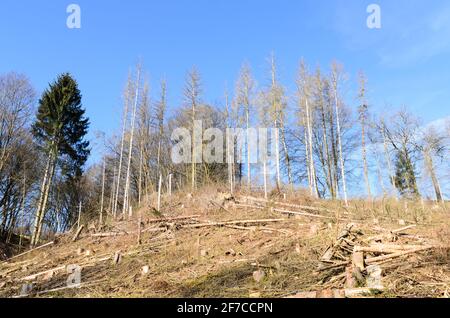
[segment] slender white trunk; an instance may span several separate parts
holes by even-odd
[[[121,141],[120,156],[118,169],[117,174],[117,181],[115,185],[116,187],[114,202],[113,209],[113,214],[115,218],[117,215],[117,213],[119,197],[120,183],[122,174],[123,156],[126,131],[127,126],[129,95],[129,88],[127,88],[127,90],[125,94],[125,101],[123,117],[122,137]]]
[[[79,229],[81,225],[81,213],[82,207],[82,203],[80,200],[79,205],[78,215],[77,228]]]
[[[337,134],[339,147],[340,161],[340,165],[342,177],[343,194],[344,198],[345,205],[348,206],[348,202],[347,189],[345,171],[345,167],[343,155],[342,142],[341,128],[340,119],[339,102],[337,92],[337,84],[335,84],[334,91],[335,98],[336,116]]]
[[[139,164],[139,168],[138,187],[138,202],[139,206],[141,205],[142,187],[142,174],[143,156],[143,151],[142,142],[141,140],[140,153]]]
[[[379,158],[377,154],[375,154],[376,160],[377,169],[378,179],[380,186],[383,192],[383,197],[386,197],[387,193],[386,189],[384,185],[381,168],[380,162]]]
[[[34,246],[36,243],[36,237],[38,230],[38,229],[40,222],[42,207],[46,187],[48,178],[49,178],[49,174],[51,161],[51,157],[49,154],[47,161],[46,167],[44,171],[44,175],[43,180],[41,186],[39,199],[34,221],[33,230],[31,241],[31,246]]]
[[[21,211],[19,219],[19,224],[18,224],[20,228],[19,233],[19,248],[21,248],[22,244],[23,229],[24,225],[25,215],[25,207],[26,187],[26,171],[24,168],[23,184],[22,195],[21,208],[20,212]]]
[[[372,201],[372,193],[370,184],[368,167],[367,158],[367,154],[365,138],[365,120],[363,116],[361,120],[362,134],[362,154],[363,164],[364,176],[369,200]]]
[[[385,157],[386,162],[387,162],[389,177],[393,192],[396,199],[398,202],[398,193],[397,188],[395,184],[395,179],[393,174],[391,158],[389,152],[386,137],[384,130],[382,130],[383,140],[384,151]]]
[[[34,233],[35,235],[32,241],[32,246],[37,244],[39,241],[41,234],[43,223],[43,219],[44,219],[47,206],[50,189],[53,178],[55,172],[56,164],[56,155],[54,155],[50,153],[50,164],[49,166],[50,170],[46,185],[45,186],[44,194],[41,207],[39,214],[39,216],[37,219],[37,227],[35,227],[35,231]]]
[[[433,160],[429,152],[425,151],[424,153],[425,161],[426,166],[432,182],[435,192],[436,198],[436,202],[440,202],[444,203],[444,201],[440,184],[437,175],[435,171]]]
[[[231,150],[230,134],[227,133],[227,155],[228,173],[229,185],[230,189],[230,193],[232,194],[234,193],[233,180],[233,160],[234,162],[233,156]]]
[[[265,157],[264,156],[263,163],[263,169],[264,187],[264,196],[267,201],[268,198],[267,179],[267,162]]]
[[[161,209],[161,196],[162,180],[162,175],[160,175],[159,178],[158,191],[157,206],[157,210],[160,211]]]
[[[305,100],[306,116],[308,132],[308,144],[309,150],[308,148],[309,155],[310,173],[311,183],[311,187],[313,191],[312,194],[314,197],[318,197],[318,191],[316,175],[314,159],[313,152],[312,129],[311,110],[310,110],[308,97],[306,95]]]
[[[103,161],[103,166],[102,181],[101,200],[100,209],[100,213],[99,220],[101,226],[103,223],[103,217],[104,201],[105,183],[106,165],[105,158]]]
[[[247,186],[249,193],[251,190],[251,170],[250,155],[251,157],[250,144],[249,125],[249,105],[247,105],[246,112],[246,125],[247,131],[246,130],[247,143]]]
[[[114,207],[115,197],[114,199],[115,194],[115,190],[116,176],[116,167],[114,167],[113,176],[113,182],[111,188],[110,197],[110,201],[109,205],[110,211],[109,211],[113,216],[115,219],[115,215],[113,211]]]
[[[277,121],[275,121],[275,143],[276,161],[276,166],[277,182],[277,186],[278,190],[281,190],[281,185],[280,168],[280,164],[279,145],[279,132],[278,128]]]
[[[251,176],[250,157],[250,131],[249,133],[250,125],[250,118],[249,109],[248,111],[249,106],[247,106],[247,112],[246,116],[247,122],[247,185],[249,192],[251,189]]]
[[[309,148],[309,144],[307,136],[308,135],[306,125],[305,126],[304,133],[304,137],[306,161],[306,166],[308,181],[308,185],[310,190],[310,194],[313,195],[313,191],[312,180],[310,170],[310,165]]]
[[[136,86],[135,99],[132,112],[131,125],[130,139],[129,144],[129,150],[128,159],[127,172],[125,182],[125,186],[123,206],[123,214],[125,215],[126,211],[128,210],[129,204],[130,181],[131,161],[132,158],[133,142],[135,123],[136,114],[139,97],[140,75],[140,68],[138,68],[137,75]]]
[[[169,174],[168,179],[168,193],[169,197],[172,196],[172,174]]]

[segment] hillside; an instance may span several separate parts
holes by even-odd
[[[335,297],[448,297],[450,292],[450,225],[449,210],[431,203],[417,204],[388,201],[371,204],[361,201],[352,202],[348,209],[332,202],[312,200],[298,192],[284,197],[274,197],[269,201],[239,194],[233,197],[215,189],[208,189],[191,195],[179,194],[164,198],[161,215],[152,208],[155,197],[150,199],[129,219],[108,220],[103,226],[93,223],[84,225],[82,230],[59,235],[38,249],[0,263],[0,297]],[[71,289],[67,285],[68,271],[73,265],[81,266],[81,285]]]

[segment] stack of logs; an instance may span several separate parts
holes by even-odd
[[[382,265],[405,256],[434,248],[434,246],[428,245],[424,245],[396,244],[401,236],[408,230],[416,227],[413,225],[391,231],[375,236],[364,238],[364,234],[356,228],[355,224],[348,224],[338,237],[335,243],[328,247],[320,260],[317,270],[319,272],[330,271],[333,276],[327,282],[323,284],[324,289],[320,291],[306,292],[302,292],[290,297],[293,298],[331,298],[354,297],[370,296],[374,294],[383,292],[385,288],[382,282]]]

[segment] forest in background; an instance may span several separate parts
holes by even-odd
[[[144,67],[140,64],[130,72],[122,95],[123,105],[122,123],[117,135],[102,138],[105,148],[101,161],[87,168],[85,164],[90,152],[86,136],[89,124],[84,107],[96,107],[84,104],[76,80],[69,74],[61,74],[42,95],[36,92],[26,75],[11,73],[0,75],[0,228],[2,241],[9,242],[14,235],[35,246],[42,237],[67,230],[83,221],[130,214],[150,195],[158,191],[183,191],[188,193],[207,184],[223,184],[229,188],[263,192],[274,191],[285,192],[304,187],[312,197],[341,201],[344,205],[357,195],[372,200],[389,197],[408,200],[434,200],[445,204],[445,194],[449,181],[450,122],[438,127],[426,125],[405,107],[394,109],[389,113],[379,114],[367,98],[367,80],[363,73],[358,74],[356,83],[351,83],[359,93],[350,102],[346,101],[344,89],[348,77],[342,65],[335,63],[325,70],[309,68],[304,60],[299,63],[294,91],[287,91],[279,78],[275,58],[270,56],[267,77],[258,85],[248,64],[244,64],[233,88],[224,92],[222,105],[211,104],[203,98],[203,78],[195,67],[187,73],[183,92],[184,100],[181,105],[168,105],[167,94],[170,84],[162,81],[159,87],[150,87]],[[269,127],[278,128],[275,161],[258,164],[239,163],[238,157],[246,158],[249,152],[245,143],[238,150],[236,140],[228,140],[223,149],[236,148],[232,164],[174,164],[171,159],[171,150],[176,141],[171,138],[174,128],[184,127],[193,132],[194,120],[202,120],[204,130],[212,127],[224,130],[228,128]],[[168,117],[168,108],[177,109]]]

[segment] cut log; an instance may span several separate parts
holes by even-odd
[[[374,253],[387,254],[391,253],[395,253],[403,251],[409,251],[422,248],[423,246],[414,245],[408,246],[410,245],[403,245],[405,246],[399,245],[381,244],[377,244],[372,246],[367,247],[355,246],[354,250],[357,252]]]
[[[20,281],[32,281],[41,276],[48,275],[49,273],[53,273],[67,269],[66,268],[65,264],[64,266],[60,266],[52,269],[41,272],[31,275],[21,278]]]
[[[328,266],[321,264],[319,265],[321,265],[318,269],[318,271],[323,271],[336,268],[343,267],[344,267],[350,264],[352,262],[348,261],[344,261],[346,262],[341,262],[332,264]]]
[[[361,271],[363,271],[365,267],[364,262],[364,255],[362,251],[358,251],[357,247],[355,247],[352,256],[352,261],[353,265]]]
[[[336,213],[336,211],[330,210],[325,208],[309,206],[293,204],[288,203],[284,202],[270,201],[262,198],[258,198],[246,196],[241,198],[248,201],[252,201],[261,202],[267,204],[280,205],[295,208],[314,211],[321,211],[331,213]]]
[[[124,236],[129,234],[130,233],[122,232],[111,232],[107,233],[99,233],[91,234],[91,237],[98,237],[100,238],[105,237],[109,237]]]
[[[8,259],[7,261],[18,258],[25,255],[49,246],[55,244],[55,242],[53,241],[48,243],[47,243],[40,246],[36,248],[32,249],[20,254],[14,256]]]
[[[408,251],[424,247],[423,245],[410,245],[382,244],[375,244],[367,247],[359,246],[355,246],[355,252],[376,253],[396,253],[402,251]]]
[[[168,218],[163,218],[146,220],[146,223],[155,223],[171,221],[182,220],[192,219],[195,218],[200,217],[200,215],[191,215],[189,216],[184,216]]]
[[[155,232],[165,232],[169,229],[165,227],[160,227],[158,228],[150,228],[142,230],[142,233]]]
[[[273,209],[273,211],[282,213],[283,214],[287,214],[303,216],[307,217],[324,219],[333,220],[346,221],[350,221],[347,219],[339,218],[328,216],[319,215],[305,212],[290,211],[286,210],[277,209]]]
[[[210,222],[206,223],[196,224],[183,225],[182,228],[194,228],[209,227],[218,226],[220,227],[228,225],[235,225],[242,224],[240,225],[249,224],[258,224],[271,223],[288,221],[285,219],[267,219],[265,220],[247,220],[237,221],[217,222]]]
[[[411,225],[404,227],[391,231],[393,233],[399,234],[403,232],[416,227],[418,225]]]
[[[239,203],[235,205],[238,207],[241,207],[255,209],[263,210],[266,208],[264,207],[257,206],[246,204]]]
[[[394,253],[387,255],[369,258],[366,259],[366,264],[370,265],[389,260],[407,255],[427,250],[434,248],[433,246],[425,246],[425,247],[413,249],[414,250],[405,251]]]
[[[345,270],[345,276],[346,278],[345,283],[345,287],[348,288],[353,288],[357,287],[357,283],[354,278],[353,275],[354,268],[351,264],[350,266],[347,266]]]
[[[389,238],[393,235],[399,235],[406,231],[416,227],[416,225],[412,225],[408,226],[397,229],[390,231],[387,232],[389,233],[381,234],[364,239],[364,242],[377,241]]]

